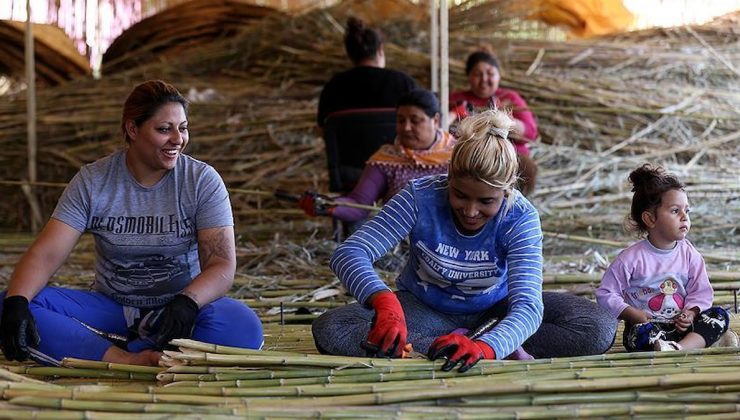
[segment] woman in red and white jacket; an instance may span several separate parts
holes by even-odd
[[[529,156],[529,144],[537,139],[538,135],[537,123],[533,114],[529,109],[526,102],[516,91],[499,87],[501,72],[499,61],[491,54],[484,51],[479,51],[469,55],[466,62],[466,74],[468,75],[469,89],[452,92],[449,99],[450,109],[455,120],[461,120],[472,113],[491,108],[503,108],[511,111],[514,122],[509,138],[513,143],[519,159],[519,175],[520,181],[517,186],[526,196],[534,190],[537,171],[537,165]]]

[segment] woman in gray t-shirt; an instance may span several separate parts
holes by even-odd
[[[22,361],[30,357],[42,363],[53,364],[66,357],[130,364],[156,365],[163,350],[173,338],[189,338],[222,345],[259,349],[263,341],[262,326],[256,314],[242,303],[224,296],[233,283],[236,265],[233,220],[229,197],[222,179],[212,167],[182,153],[189,140],[186,100],[174,87],[162,81],[147,81],[135,87],[124,104],[121,126],[128,148],[82,167],[65,189],[50,220],[16,267],[3,300],[0,338],[6,359]],[[84,231],[93,234],[96,246],[95,281],[92,292],[47,286],[49,279],[64,262]]]

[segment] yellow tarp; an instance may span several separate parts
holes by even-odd
[[[536,13],[531,17],[549,24],[567,27],[572,35],[578,37],[587,37],[625,31],[628,30],[634,19],[633,15],[623,4],[621,0],[537,0]]]

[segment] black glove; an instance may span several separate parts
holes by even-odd
[[[309,216],[323,216],[332,214],[334,207],[328,205],[325,203],[331,199],[324,195],[311,191],[306,191],[299,199],[298,203],[300,208]]]
[[[38,334],[34,320],[29,308],[29,302],[25,296],[16,295],[6,298],[3,303],[2,317],[0,321],[0,338],[3,352],[7,360],[24,361],[29,358],[29,346],[34,348],[38,346],[40,342],[40,338]]]
[[[178,338],[190,338],[199,309],[197,304],[194,300],[183,294],[178,294],[167,305],[163,311],[155,343],[157,349],[164,349],[170,340]]]

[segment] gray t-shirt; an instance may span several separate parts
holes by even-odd
[[[131,175],[125,164],[125,151],[120,151],[81,168],[66,188],[57,205],[52,217],[81,232],[87,231],[94,235],[96,247],[96,279],[94,287],[123,305],[146,308],[164,305],[176,294],[185,288],[200,272],[198,253],[197,230],[234,225],[228,193],[222,180],[214,168],[187,155],[181,155],[175,168],[168,173],[153,187],[143,187]]]

